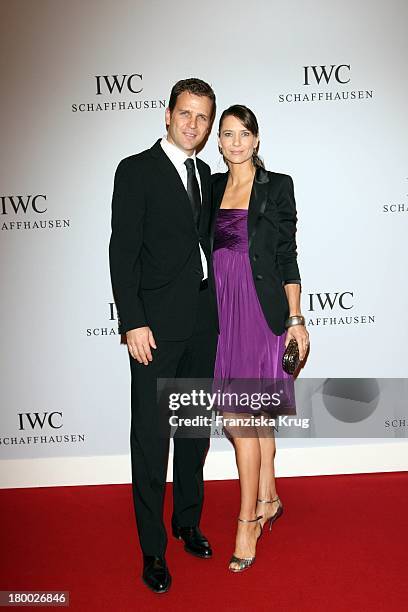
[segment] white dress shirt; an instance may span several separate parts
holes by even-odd
[[[168,141],[166,137],[163,137],[161,141],[161,146],[163,150],[175,167],[181,179],[185,189],[187,190],[187,169],[184,163],[188,157],[182,150]],[[206,257],[200,245],[199,245],[202,264],[203,272],[204,274],[203,279],[208,278],[208,270]],[[195,152],[190,158],[193,159],[195,167],[197,179],[200,191],[201,197],[202,200],[202,196],[200,176],[197,168]]]

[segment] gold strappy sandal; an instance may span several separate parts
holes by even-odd
[[[235,573],[241,572],[251,567],[254,563],[256,557],[242,558],[237,557],[234,554],[231,558],[230,563],[229,570]],[[245,523],[251,523],[259,521],[263,516],[261,515],[251,520],[238,518],[238,521]],[[239,566],[235,568],[230,567],[233,562]],[[262,532],[262,525],[259,523],[261,529],[260,533],[258,537],[259,538]]]
[[[283,505],[278,495],[276,498],[271,500],[267,500],[257,499],[257,502],[260,503],[267,504],[271,504],[277,501],[278,501],[279,505],[277,511],[269,518],[268,518],[266,522],[270,521],[269,522],[269,532],[272,528],[272,526],[275,521],[282,515],[283,511]]]

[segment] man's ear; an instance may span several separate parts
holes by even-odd
[[[166,126],[168,126],[170,122],[171,114],[171,112],[169,108],[166,108],[165,115]]]

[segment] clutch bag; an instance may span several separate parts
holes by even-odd
[[[296,339],[291,339],[283,355],[282,360],[282,367],[284,371],[288,374],[292,375],[298,367],[300,362],[298,345]]]

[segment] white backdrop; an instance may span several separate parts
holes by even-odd
[[[308,321],[312,348],[303,377],[406,377],[406,314],[408,301],[404,258],[407,223],[407,83],[406,74],[408,5],[402,0],[290,0],[284,3],[273,0],[208,2],[197,8],[186,0],[144,2],[131,0],[21,0],[2,3],[1,48],[3,82],[0,113],[2,124],[0,212],[1,223],[2,351],[2,409],[0,415],[0,454],[8,473],[0,478],[0,485],[18,486],[12,470],[22,459],[26,470],[39,459],[121,456],[127,461],[130,393],[128,359],[117,332],[108,267],[111,198],[114,172],[120,159],[148,147],[165,132],[164,111],[172,84],[181,78],[197,76],[213,84],[219,111],[234,103],[248,104],[257,114],[261,131],[261,154],[268,169],[293,175],[298,209],[298,251],[303,284],[302,307]],[[216,148],[216,126],[201,156],[216,172],[225,169]],[[230,445],[222,440],[212,444],[218,460],[212,476],[223,476],[223,463],[231,460]],[[293,473],[301,473],[303,440],[280,441],[294,453]],[[351,440],[308,440],[308,447],[325,445],[328,454]],[[403,427],[389,435],[408,456]],[[40,482],[27,474],[25,484]],[[374,445],[377,441],[353,440]]]

